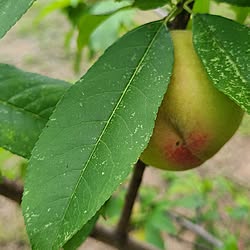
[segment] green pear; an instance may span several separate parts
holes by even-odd
[[[151,137],[148,145],[140,157],[143,162],[158,168],[177,171],[190,169],[198,166],[211,157],[231,138],[239,126],[243,116],[243,112],[239,106],[232,101],[225,95],[214,87],[194,49],[192,41],[192,31],[179,30],[171,32],[174,48],[174,66],[170,83],[158,112],[153,133]]]

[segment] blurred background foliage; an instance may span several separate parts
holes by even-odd
[[[165,172],[154,169],[149,170],[149,178],[156,178],[158,185],[151,185],[147,182],[141,187],[137,201],[134,208],[130,231],[134,237],[149,242],[162,249],[172,249],[168,244],[168,238],[173,238],[192,247],[189,249],[216,249],[211,244],[188,225],[200,225],[215,238],[224,243],[223,247],[217,248],[227,250],[250,249],[250,187],[236,180],[229,175],[223,175],[207,174],[202,168],[182,173]],[[29,12],[26,21],[17,25],[15,36],[20,37],[35,36],[40,39],[50,53],[49,48],[51,44],[61,46],[61,59],[68,62],[67,67],[74,66],[68,80],[72,82],[85,72],[92,63],[102,54],[104,50],[126,32],[141,24],[164,17],[177,1],[164,0],[148,1],[138,0],[124,1],[104,0],[43,0],[36,2]],[[201,0],[196,0],[193,8],[194,12],[208,13],[220,15],[233,19],[243,24],[250,26],[250,7],[244,7],[246,2],[242,0],[236,5],[234,0],[223,1]],[[4,177],[12,180],[23,181],[27,164],[27,161],[0,148],[0,178]],[[105,214],[99,222],[111,225],[116,225],[124,202],[126,182],[110,199],[105,206]],[[247,138],[250,146],[250,115],[245,115],[241,126],[236,136]],[[36,58],[31,52],[22,59],[27,68],[32,65],[38,66],[43,63],[44,57]],[[192,19],[187,27],[191,29]],[[152,173],[156,171],[156,177]]]
[[[74,39],[76,43],[75,65],[74,69],[79,72],[80,68],[80,63],[82,59],[82,50],[86,47],[88,48],[87,59],[91,59],[96,55],[100,54],[123,34],[127,32],[139,24],[141,20],[137,20],[138,10],[145,11],[153,11],[158,15],[158,19],[163,18],[178,1],[164,0],[149,1],[139,0],[116,0],[118,1],[110,0],[103,1],[87,0],[57,0],[55,1],[51,1],[44,7],[36,20],[39,22],[48,15],[55,11],[59,11],[65,15],[71,26],[65,35],[65,48],[69,50],[70,44]],[[243,24],[250,24],[249,15],[250,8],[224,3],[219,3],[224,1],[196,0],[193,9],[194,13],[208,13],[220,15],[231,18]],[[146,18],[143,22],[147,22]]]

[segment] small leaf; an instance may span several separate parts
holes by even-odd
[[[202,195],[194,194],[193,195],[187,196],[185,196],[179,199],[175,199],[177,200],[173,201],[173,205],[176,207],[182,207],[191,209],[195,209],[201,207],[205,205],[205,200],[200,196]]]
[[[161,231],[153,226],[152,224],[148,223],[146,223],[145,228],[145,237],[147,242],[159,248],[164,250],[165,248],[163,237],[161,235]]]
[[[239,250],[238,245],[238,243],[236,237],[233,235],[226,235],[225,241],[224,242],[223,247],[222,247],[216,250]]]
[[[240,206],[242,207],[232,207],[234,208],[230,207],[228,210],[228,213],[231,219],[232,218],[238,220],[242,220],[246,218],[249,214],[249,207],[245,206]]]
[[[168,232],[170,234],[175,235],[177,232],[176,228],[170,216],[166,215],[168,214],[163,210],[159,209],[154,209],[154,211],[152,211],[152,213],[150,217],[150,222],[155,228],[159,230]]]
[[[35,0],[24,0],[20,1],[12,0],[0,0],[0,38],[2,38],[6,33],[21,17],[31,6],[34,1]]]
[[[98,29],[100,32],[100,28],[110,19],[119,15],[117,15],[120,11],[120,14],[124,13],[123,8],[117,8],[103,14],[95,14],[96,10],[94,8],[84,12],[80,12],[81,15],[78,15],[76,23],[77,23],[78,34],[77,39],[77,47],[75,63],[75,69],[77,73],[80,69],[80,63],[82,59],[82,50],[85,46],[89,46],[90,54],[94,52],[93,49],[93,41],[98,43],[98,42],[102,44],[105,48],[106,49],[105,45],[107,42],[110,46],[113,43],[108,43],[112,38],[109,33],[111,32],[112,36],[116,33],[116,30],[112,28],[113,21],[111,26],[107,26],[109,32],[105,32],[107,33],[99,39],[96,39],[99,41],[94,41],[94,34]],[[114,24],[118,25],[117,30],[123,23],[117,20],[116,20]],[[113,41],[117,40],[118,36]],[[128,18],[128,15],[125,16]],[[98,7],[98,3],[96,7]],[[75,18],[75,14],[73,17]]]
[[[84,77],[69,89],[59,103],[42,133],[33,151],[27,173],[25,189],[22,206],[27,229],[33,249],[58,249],[63,245],[93,216],[127,176],[140,154],[147,144],[153,129],[158,108],[166,91],[171,75],[173,63],[173,48],[170,36],[163,22],[154,22],[140,27],[130,32],[109,48],[87,73]]]
[[[50,2],[41,10],[39,14],[36,18],[36,22],[39,22],[48,15],[55,11],[64,9],[65,8],[69,6],[71,6],[71,0],[59,0],[61,1],[56,1]]]
[[[78,49],[80,50],[84,47],[89,44],[91,36],[96,29],[108,19],[115,16],[119,13],[124,13],[124,4],[118,4],[117,6],[117,2],[113,7],[114,2],[113,4],[109,3],[104,4],[103,2],[104,6],[100,9],[104,9],[100,14],[100,11],[96,11],[95,8],[91,9],[87,12],[80,16],[80,17],[77,24],[79,35],[78,33],[77,41]],[[118,27],[120,27],[121,20],[116,20],[115,22]],[[106,8],[107,6],[109,10],[109,11],[105,10]],[[127,11],[129,10],[125,10],[125,12]],[[99,7],[101,7],[100,4]],[[113,29],[112,32],[114,32]],[[109,28],[110,30],[110,25]]]
[[[206,69],[208,74],[215,86],[217,88],[233,100],[250,114],[250,33],[250,29],[247,27],[225,18],[218,16],[203,14],[197,14],[194,18],[193,32],[194,44],[196,50],[200,58]]]
[[[107,218],[109,221],[117,223],[117,219],[118,220],[122,210],[124,203],[124,193],[119,193],[119,195],[117,196],[112,196],[106,203],[104,207],[104,218]]]
[[[92,33],[90,38],[90,42],[88,45],[91,50],[91,53],[95,54],[98,53],[102,52],[106,49],[119,38],[121,34],[121,31],[126,30],[126,31],[131,30],[135,26],[133,21],[134,17],[135,10],[131,9],[128,10],[120,11],[111,16],[97,27],[97,29]]]
[[[29,159],[32,149],[54,108],[56,104],[66,90],[71,85],[63,81],[50,78],[36,74],[22,71],[12,66],[4,64],[0,64],[0,133],[0,146],[14,153]]]
[[[82,16],[79,22],[78,27],[79,33],[77,39],[77,43],[79,51],[80,50],[88,44],[91,35],[99,25],[105,21],[106,19],[110,17],[110,15],[93,15],[86,13],[86,14]]]

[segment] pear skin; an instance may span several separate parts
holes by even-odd
[[[190,169],[200,165],[219,151],[224,144],[233,136],[240,124],[243,116],[243,110],[225,95],[214,87],[194,49],[192,41],[192,31],[179,30],[171,32],[174,48],[174,66],[170,83],[158,112],[153,133],[151,137],[148,145],[140,157],[143,162],[147,164],[158,168],[177,171]]]

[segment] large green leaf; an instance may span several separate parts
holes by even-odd
[[[58,249],[68,241],[99,209],[131,171],[132,167],[147,144],[153,129],[157,111],[169,83],[173,64],[173,49],[170,36],[163,22],[154,22],[140,27],[130,32],[109,48],[87,73],[84,77],[69,89],[59,103],[42,133],[33,151],[27,173],[25,189],[22,206],[27,229],[33,249]]]
[[[21,17],[30,7],[34,1],[35,0],[0,0],[0,38],[2,38],[5,34]]]
[[[22,71],[12,66],[4,64],[0,64],[0,142],[0,146],[14,153],[22,156],[28,159],[32,150],[40,134],[46,123],[56,104],[64,92],[71,85],[66,82],[27,72]]]
[[[199,14],[194,17],[193,34],[193,39],[195,48],[211,79],[215,86],[221,91],[227,95],[250,114],[250,33],[250,29],[247,27],[228,19],[218,16],[203,14]]]

